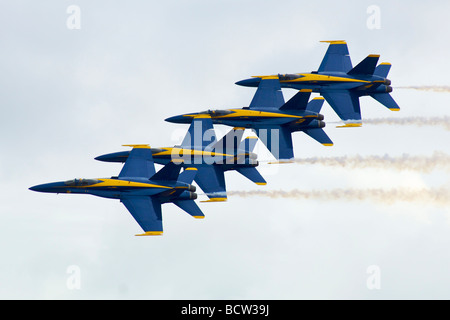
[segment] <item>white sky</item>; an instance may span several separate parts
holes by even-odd
[[[448,85],[450,44],[445,37],[449,32],[449,1],[343,1],[304,2],[300,1],[129,1],[120,5],[109,1],[13,1],[0,5],[0,78],[2,107],[0,173],[0,238],[2,257],[0,268],[0,299],[387,299],[450,299],[450,254],[450,207],[431,202],[385,202],[230,197],[227,203],[199,203],[207,218],[197,221],[170,204],[163,205],[164,236],[157,238],[133,236],[141,230],[120,202],[96,197],[45,194],[28,191],[31,185],[80,177],[90,178],[115,176],[122,166],[94,161],[96,155],[123,150],[122,144],[147,143],[154,147],[172,146],[188,127],[164,122],[165,117],[212,108],[247,107],[256,89],[236,86],[234,82],[256,75],[316,71],[328,46],[319,40],[347,40],[354,66],[370,53],[381,54],[381,61],[392,62],[390,77],[401,112],[392,112],[368,97],[361,99],[363,118],[448,116],[450,93],[394,89],[398,86],[425,85]],[[449,186],[448,170],[438,169],[430,172],[336,168],[317,165],[269,165],[263,162],[259,167],[269,184],[259,187],[234,172],[226,173],[228,190],[315,190],[339,188],[431,188]],[[301,133],[294,134],[295,157],[329,157],[347,155],[432,155],[434,151],[450,152],[448,129],[437,127],[365,125],[361,128],[339,129],[330,124],[324,129],[336,145],[326,148]],[[66,7],[76,4],[81,10],[81,30],[68,30]],[[381,29],[370,30],[366,27],[368,5],[380,7]],[[381,289],[367,289],[367,267],[377,265],[381,273]],[[67,267],[75,265],[81,272],[81,289],[69,290]],[[337,117],[326,102],[322,110],[326,121],[337,121]],[[294,94],[294,90],[284,90],[286,100]],[[217,131],[224,134],[228,128],[218,126]],[[261,147],[261,158],[268,158]]]

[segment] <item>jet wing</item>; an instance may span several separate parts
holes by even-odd
[[[211,201],[226,201],[227,199],[225,182],[224,171],[219,167],[215,165],[208,165],[206,166],[197,167],[198,169],[197,175],[196,175],[194,180],[198,185],[201,188]]]
[[[158,200],[148,196],[126,196],[119,199],[125,206],[134,218],[144,231],[146,233],[138,235],[162,235],[163,231],[162,221],[161,204]]]
[[[279,78],[276,76],[272,77],[262,78],[257,89],[255,94],[249,106],[249,109],[279,109],[285,103],[283,95],[281,89]]]
[[[293,149],[292,136],[292,132],[287,128],[280,126],[274,126],[272,127],[264,128],[260,128],[254,129],[259,138],[265,145],[268,149],[274,156],[277,160],[284,159],[290,159],[294,157]]]
[[[351,120],[361,122],[361,113],[360,108],[359,99],[358,95],[347,90],[332,90],[328,91],[323,89],[320,94],[321,94],[334,110],[342,120],[347,121]]]
[[[319,67],[318,72],[343,72],[347,73],[352,69],[352,65],[346,41],[320,41],[325,42],[330,44],[324,57]]]
[[[119,177],[139,177],[148,178],[152,177],[155,173],[155,168],[152,155],[152,151],[148,145],[126,145],[133,147],[120,173],[119,172]]]
[[[201,115],[194,118],[181,144],[181,148],[200,150],[204,150],[208,146],[213,143],[217,140],[213,126],[212,118],[208,115]]]

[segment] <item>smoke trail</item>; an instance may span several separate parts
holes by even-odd
[[[258,196],[262,197],[277,198],[306,199],[329,201],[333,200],[350,201],[363,201],[370,200],[379,203],[391,204],[397,202],[431,203],[440,206],[448,206],[450,203],[450,189],[447,187],[439,187],[441,188],[421,189],[415,189],[401,188],[388,190],[379,188],[369,189],[341,189],[341,188],[326,190],[311,190],[307,191],[295,189],[288,191],[278,190],[266,191],[262,190],[242,191],[229,191],[228,196],[251,197]]]
[[[415,117],[393,118],[384,118],[364,119],[362,124],[369,124],[380,125],[378,124],[387,125],[404,125],[427,126],[442,126],[445,130],[450,130],[450,117],[446,116],[440,117],[431,117],[427,118],[423,117]]]
[[[299,158],[291,160],[293,163],[302,164],[316,164],[335,167],[352,168],[391,168],[399,170],[410,170],[424,172],[430,172],[436,169],[442,168],[440,169],[450,170],[450,155],[445,153],[436,151],[430,157],[424,156],[412,156],[407,154],[397,157],[393,157],[386,154],[383,156],[370,155],[372,156],[362,156],[358,155],[354,156],[328,157],[321,157]]]
[[[411,89],[424,91],[443,92],[450,92],[450,86],[405,86],[401,87],[395,87],[395,89]]]

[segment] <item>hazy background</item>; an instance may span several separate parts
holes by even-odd
[[[450,209],[448,203],[449,167],[442,165],[431,170],[369,167],[360,168],[305,164],[273,165],[262,162],[259,168],[269,184],[258,187],[235,172],[225,174],[229,191],[268,190],[363,190],[375,188],[395,195],[395,190],[444,190],[440,201],[417,199],[408,201],[360,199],[308,199],[230,196],[227,203],[199,203],[207,218],[197,221],[171,204],[163,205],[164,237],[135,237],[141,230],[121,202],[89,196],[42,194],[27,190],[31,185],[80,177],[90,178],[117,175],[122,165],[96,162],[94,156],[127,149],[120,145],[146,143],[158,148],[179,143],[188,126],[164,122],[168,116],[214,108],[247,107],[256,89],[236,86],[234,82],[255,75],[316,71],[328,46],[319,40],[346,40],[354,66],[369,54],[381,54],[380,62],[392,62],[390,77],[401,112],[392,112],[368,96],[361,99],[363,119],[449,117],[450,93],[397,88],[411,86],[449,86],[449,1],[317,1],[128,1],[124,3],[105,1],[0,1],[0,103],[1,107],[0,206],[0,299],[450,299]],[[364,124],[361,128],[336,128],[337,116],[326,102],[322,110],[328,123],[326,131],[335,144],[326,148],[301,133],[294,134],[295,157],[381,156],[398,157],[404,155],[432,157],[435,152],[450,153],[448,126],[383,125]],[[375,5],[380,9],[380,29],[368,29],[368,6]],[[72,15],[65,10],[72,4],[80,9],[80,29],[69,29],[66,22]],[[379,267],[381,289],[368,289],[368,267]],[[71,265],[79,269],[81,288],[72,290],[67,285]],[[271,160],[263,146],[258,147],[262,160]],[[296,91],[284,89],[286,101]],[[220,135],[229,128],[217,126]]]

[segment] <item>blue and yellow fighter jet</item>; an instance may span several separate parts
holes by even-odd
[[[153,158],[156,163],[164,165],[172,161],[186,168],[197,168],[197,173],[194,180],[209,198],[208,202],[227,201],[225,177],[224,171],[235,170],[253,182],[259,185],[264,185],[267,183],[255,167],[258,166],[257,155],[252,152],[257,141],[257,137],[248,137],[242,140],[244,128],[234,128],[218,141],[216,136],[211,117],[208,115],[201,115],[194,118],[180,146],[160,148],[152,148]],[[130,155],[130,151],[119,152],[102,155],[95,158],[97,160],[109,162],[125,162]]]
[[[278,75],[282,88],[307,89],[320,93],[326,100],[345,124],[344,126],[361,126],[361,115],[359,97],[369,95],[392,111],[400,111],[399,107],[389,93],[393,91],[392,87],[390,86],[391,82],[387,77],[391,67],[391,63],[382,63],[377,66],[379,55],[373,54],[369,55],[357,65],[353,68],[351,61],[346,41],[338,40],[340,41],[322,41],[330,44],[328,49],[317,71],[309,73],[283,74]],[[254,76],[254,77],[236,82],[237,85],[253,87],[257,87],[263,79],[270,78],[274,76]]]
[[[317,97],[308,102],[312,89],[302,89],[288,101],[285,103],[278,76],[273,76],[264,78],[259,81],[258,88],[249,106],[241,109],[210,110],[197,113],[193,113],[170,117],[165,121],[176,123],[190,123],[194,117],[201,115],[210,115],[214,124],[221,124],[235,127],[250,128],[254,130],[260,139],[277,160],[284,160],[294,158],[292,139],[291,133],[297,131],[302,131],[324,145],[329,146],[334,145],[322,128],[325,127],[324,116],[319,113],[323,103],[323,97]]]
[[[119,199],[125,206],[143,230],[144,234],[136,234],[140,236],[162,235],[163,229],[161,204],[171,202],[195,218],[204,218],[204,215],[193,199],[197,199],[196,187],[191,184],[197,172],[196,168],[187,168],[180,174],[181,166],[171,162],[156,173],[151,150],[148,145],[126,145],[133,147],[118,177],[91,179],[76,179],[33,186],[30,190],[41,192],[58,193],[89,194],[105,198]]]

